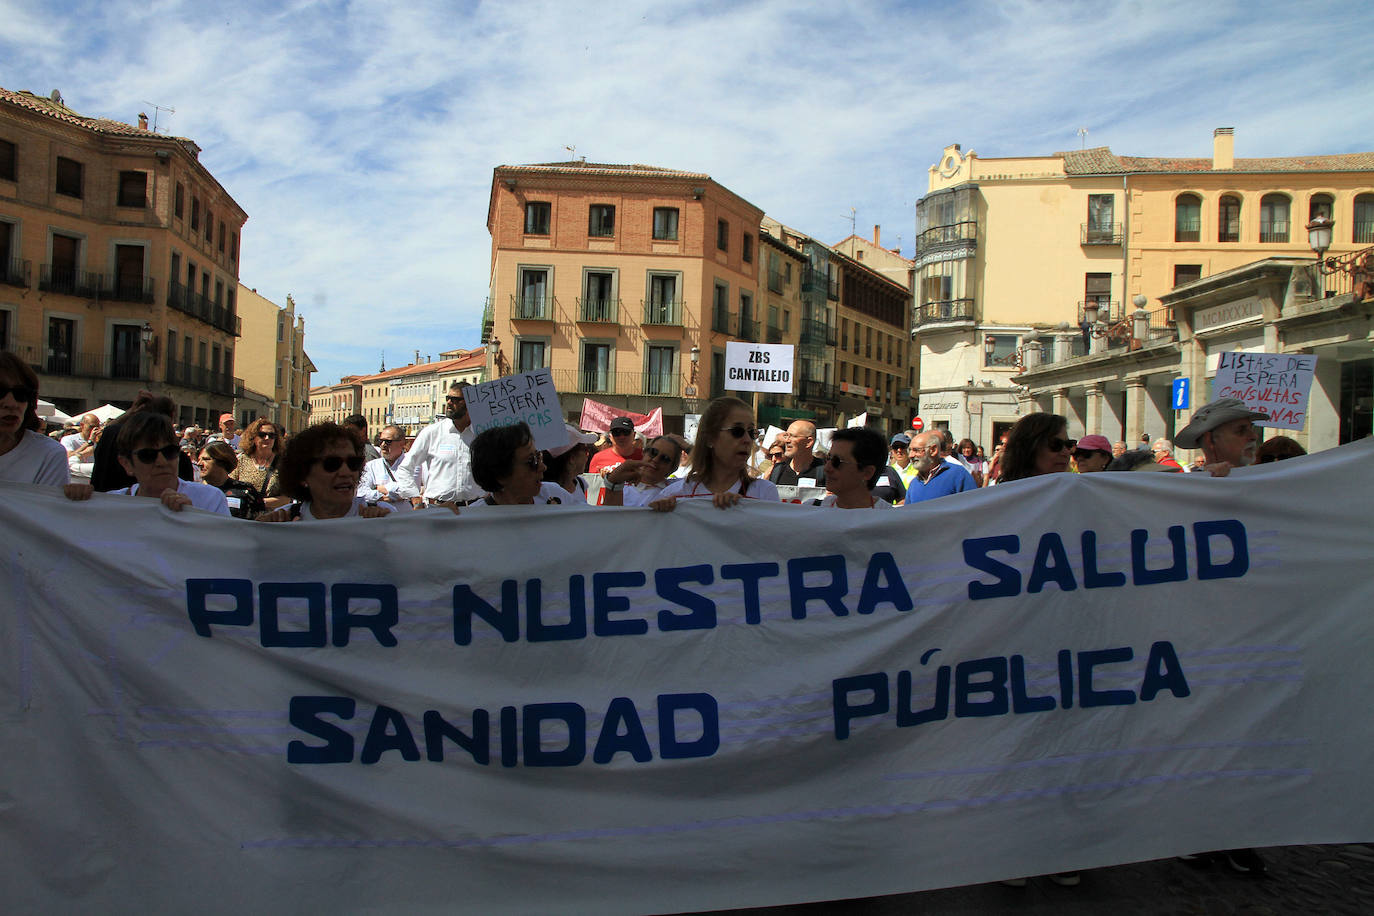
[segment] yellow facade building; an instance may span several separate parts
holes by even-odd
[[[181,424],[210,425],[233,406],[236,388],[235,365],[240,333],[236,302],[240,236],[247,215],[198,159],[200,149],[193,141],[152,132],[141,114],[136,125],[77,114],[54,91],[48,98],[0,88],[0,347],[17,353],[39,372],[41,395],[74,416],[106,402],[127,406],[144,387],[169,395],[179,406]]]
[[[291,434],[306,427],[310,417],[309,403],[310,377],[314,367],[304,349],[304,318],[296,314],[294,299],[287,294],[285,306],[278,306],[252,289],[239,284],[237,302],[242,331],[242,342],[238,352],[237,369],[247,396],[241,399],[236,409],[242,427],[259,415],[281,425]]]

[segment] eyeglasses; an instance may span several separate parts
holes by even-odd
[[[751,440],[757,436],[758,430],[752,427],[736,426],[722,429],[722,432],[727,432],[737,439],[743,438],[747,435]]]
[[[0,399],[2,399],[7,395],[12,395],[17,402],[22,403],[28,403],[32,402],[36,399],[37,393],[35,389],[22,385],[14,386],[0,385]]]
[[[895,444],[891,446],[891,451],[907,451],[909,446],[901,444]]]
[[[1074,449],[1077,443],[1077,439],[1067,439],[1055,437],[1047,440],[1046,444],[1050,451],[1055,452]]]
[[[175,443],[159,448],[143,448],[135,450],[131,453],[134,459],[144,464],[153,464],[159,456],[171,460],[175,459],[179,451],[179,447]]]
[[[277,436],[276,432],[261,430],[256,434],[258,438],[270,440],[275,440]]]
[[[464,403],[465,399],[463,396],[445,396],[445,402],[449,404],[458,403]]]
[[[537,451],[526,458],[524,461],[525,466],[532,470],[539,468],[543,463],[543,454]]]
[[[645,449],[645,457],[649,460],[658,463],[667,464],[671,464],[674,460],[673,456],[652,447]]]
[[[342,465],[346,464],[351,471],[358,471],[363,467],[364,457],[355,455],[346,457],[333,455],[314,459],[326,473],[333,473],[338,471]]]
[[[377,441],[383,446],[397,443],[403,441],[399,439],[395,439],[381,438]]]
[[[826,464],[829,468],[838,469],[842,467],[846,464],[853,464],[856,468],[860,466],[857,461],[853,459],[846,459],[832,454],[826,458]]]

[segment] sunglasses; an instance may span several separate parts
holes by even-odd
[[[752,427],[747,428],[743,426],[734,426],[721,430],[730,433],[735,439],[743,438],[747,435],[751,440],[757,436],[758,430]]]
[[[463,397],[446,396],[445,399],[446,404],[461,404],[465,402],[465,398]]]
[[[1074,459],[1080,461],[1092,458],[1094,455],[1107,453],[1096,450],[1075,449],[1073,455]]]
[[[1064,450],[1071,450],[1075,448],[1078,440],[1069,438],[1068,439],[1055,437],[1048,440],[1046,444],[1050,451],[1057,452]]]
[[[398,439],[379,438],[379,444],[384,445],[394,444],[403,441]]]
[[[853,464],[856,468],[859,467],[858,462],[853,459],[847,459],[834,455],[829,455],[826,460],[826,464],[829,468],[836,469],[843,467],[846,463]]]
[[[667,464],[671,464],[674,460],[673,456],[652,447],[645,449],[645,457],[649,460],[658,463]]]
[[[277,439],[277,435],[275,432],[263,431],[259,431],[256,437],[271,440]]]
[[[360,471],[364,464],[364,457],[356,455],[345,457],[335,455],[314,459],[326,473],[333,473],[338,471],[342,465],[346,464],[351,471]]]
[[[543,458],[542,453],[536,452],[524,460],[525,466],[532,470],[539,468],[543,463]]]
[[[175,459],[179,451],[179,447],[175,443],[159,448],[143,448],[134,450],[131,454],[134,459],[144,464],[153,464],[159,456],[171,460]]]
[[[617,438],[632,435],[632,430],[617,429],[610,431],[610,435],[615,438]]]
[[[0,400],[7,395],[12,395],[17,402],[22,403],[30,403],[36,400],[37,393],[36,389],[21,385],[15,386],[0,385]]]

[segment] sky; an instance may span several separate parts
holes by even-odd
[[[927,171],[951,142],[985,157],[1040,155],[1089,145],[1137,156],[1210,156],[1213,128],[1235,127],[1238,158],[1374,151],[1374,59],[1361,37],[1374,33],[1374,3],[1099,0],[1095,2],[885,3],[766,0],[601,3],[443,0],[233,3],[0,0],[0,87],[46,95],[56,88],[77,113],[132,122],[145,110],[163,132],[195,140],[203,163],[250,216],[242,236],[240,281],[281,305],[289,292],[306,320],[306,349],[318,368],[313,384],[408,363],[415,355],[478,345],[491,261],[486,219],[493,167],[581,159],[703,172],[782,222],[830,244],[882,225],[882,243],[912,256],[915,202],[927,191]]]

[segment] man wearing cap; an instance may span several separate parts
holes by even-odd
[[[1268,420],[1267,412],[1250,410],[1240,399],[1228,397],[1215,400],[1198,409],[1185,427],[1176,434],[1174,443],[1183,448],[1201,448],[1206,460],[1204,468],[1214,476],[1225,476],[1233,468],[1247,466],[1254,463],[1259,436],[1253,424],[1254,420]]]
[[[470,444],[474,436],[465,399],[466,382],[454,382],[445,399],[445,416],[422,429],[396,471],[395,493],[408,499],[415,508],[425,505],[454,509],[481,498],[483,492],[472,477]],[[420,490],[419,478],[422,465],[425,470],[423,499]]]
[[[816,440],[816,425],[808,420],[796,420],[789,425],[784,441],[785,460],[773,468],[768,478],[773,484],[782,486],[825,487],[825,461],[815,456],[813,451]]]
[[[603,474],[627,460],[643,460],[643,450],[638,444],[633,421],[628,417],[621,416],[613,419],[609,426],[609,433],[612,439],[611,446],[598,452],[593,458],[589,467],[589,473]]]
[[[1089,435],[1078,439],[1073,455],[1078,473],[1087,473],[1103,471],[1114,457],[1113,447],[1107,438],[1101,435]],[[1124,454],[1124,443],[1120,443]]]
[[[942,454],[944,445],[943,437],[939,429],[918,434],[911,442],[910,451],[917,474],[908,487],[905,502],[907,506],[963,491],[977,489],[977,485],[970,473],[959,464],[945,460]]]
[[[896,505],[902,500],[917,472],[915,462],[911,460],[910,449],[910,436],[905,433],[898,433],[891,438],[889,443],[890,455],[890,462],[889,467],[898,477],[902,484],[902,494],[895,500],[888,500]]]
[[[237,432],[236,422],[232,413],[222,413],[219,418],[219,432],[209,439],[223,441],[234,449],[238,449],[240,442],[240,436]]]

